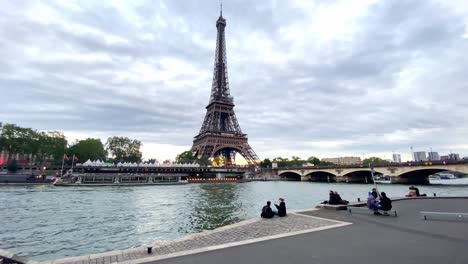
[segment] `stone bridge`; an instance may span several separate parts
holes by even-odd
[[[286,168],[281,168],[273,169],[273,173],[277,175],[281,178],[285,178],[293,180],[309,181],[332,182],[368,183],[372,183],[371,169],[363,165],[355,165],[357,166],[333,167],[308,167]],[[440,172],[446,171],[450,171],[468,174],[468,163],[442,164],[433,164],[429,162],[414,164],[390,164],[386,166],[374,167],[374,175],[389,175],[392,183],[413,184],[429,184],[429,175]]]

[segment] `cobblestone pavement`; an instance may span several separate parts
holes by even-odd
[[[342,222],[293,213],[289,213],[287,217],[280,218],[276,217],[272,219],[256,219],[244,221],[236,224],[187,236],[182,238],[153,245],[153,253],[149,255],[146,247],[137,248],[120,251],[114,251],[100,254],[60,259],[52,261],[53,264],[105,264],[126,261],[130,261],[153,256],[161,256],[181,252],[194,250],[231,243],[264,238],[330,226],[341,224]]]

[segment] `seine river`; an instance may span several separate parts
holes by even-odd
[[[18,253],[36,260],[43,260],[123,249],[140,246],[162,240],[172,239],[203,230],[212,229],[250,218],[259,217],[260,209],[267,200],[275,201],[280,197],[285,198],[288,209],[298,209],[311,208],[322,201],[327,199],[329,190],[337,190],[343,198],[349,200],[364,199],[372,184],[352,184],[293,182],[251,182],[249,183],[193,184],[174,186],[108,187],[70,187],[38,186],[0,186],[0,248]],[[468,179],[461,179],[440,181],[456,185],[439,185],[421,186],[420,191],[429,195],[447,196],[468,195]],[[390,197],[401,196],[407,193],[408,185],[399,185],[381,184],[378,190],[387,192]]]

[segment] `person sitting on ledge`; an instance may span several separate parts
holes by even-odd
[[[348,205],[346,204],[350,203],[346,200],[343,200],[339,194],[335,191],[334,194],[335,195],[337,200],[338,200],[338,204]]]
[[[286,206],[283,198],[279,198],[280,205],[279,203],[279,205],[275,204],[275,207],[279,210],[275,213],[280,217],[283,217],[287,215],[286,210]]]
[[[338,198],[333,190],[330,190],[329,195],[329,197],[328,204],[332,205],[336,205],[340,203],[339,202]]]
[[[379,206],[378,208],[377,195],[378,197],[377,192],[369,192],[368,194],[367,205],[368,209],[373,210],[375,215],[382,215],[378,212]]]
[[[262,208],[261,217],[264,218],[273,218],[274,216],[274,214],[270,206],[271,206],[271,202],[269,201],[267,201],[267,204]]]
[[[409,193],[405,196],[408,197],[412,197],[427,196],[426,194],[420,194],[419,189],[413,185],[409,187]]]
[[[388,215],[389,214],[385,211],[388,211],[392,209],[392,201],[387,197],[385,192],[381,192],[380,200],[378,208],[384,211],[384,215]]]

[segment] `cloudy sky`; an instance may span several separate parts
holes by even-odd
[[[444,155],[450,151],[468,156],[468,2],[464,0],[454,1],[405,0],[321,1],[264,1],[228,0],[223,2],[223,14],[227,21],[226,36],[229,79],[238,120],[250,143],[261,159],[295,155],[306,158],[312,155],[321,157],[377,155],[389,159],[393,151],[409,159],[410,149],[427,151],[431,148]],[[144,158],[173,159],[176,154],[189,149],[200,128],[210,93],[216,36],[215,22],[219,14],[219,1],[168,0],[164,1],[32,1],[1,1],[0,6],[0,121],[38,129],[63,131],[70,141],[91,137],[128,136],[142,141]]]

